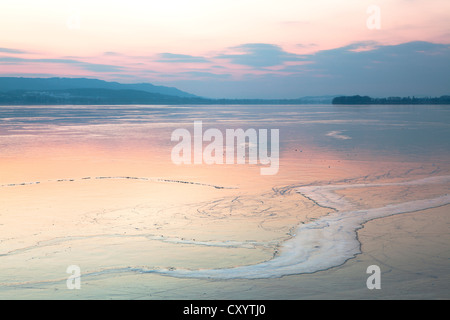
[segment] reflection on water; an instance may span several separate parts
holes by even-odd
[[[83,292],[91,297],[107,297],[109,293],[98,288],[106,280],[110,290],[120,288],[129,275],[136,276],[139,284],[157,280],[159,290],[169,290],[167,284],[179,280],[155,274],[203,277],[199,269],[219,270],[203,274],[209,277],[218,274],[217,278],[268,278],[319,270],[339,265],[357,253],[358,244],[354,231],[371,218],[349,219],[347,223],[326,230],[318,226],[335,218],[339,221],[345,205],[353,212],[365,210],[376,217],[445,205],[448,197],[450,108],[442,106],[302,106],[66,106],[0,107],[0,297],[14,292],[18,297],[29,295],[54,298],[65,294],[66,267],[79,264],[86,282]],[[204,129],[280,129],[280,171],[274,176],[260,176],[260,165],[176,165],[171,162],[171,132],[179,127],[192,131],[196,120],[202,120]],[[336,251],[336,243],[345,228],[351,245]],[[136,287],[117,296],[126,298],[138,293],[146,296],[142,288]],[[308,259],[319,251],[327,260]],[[233,276],[233,270],[243,267],[241,276]],[[336,254],[334,261],[328,254],[332,251]],[[283,297],[283,288],[279,288],[279,298]],[[382,215],[377,208],[384,208]]]

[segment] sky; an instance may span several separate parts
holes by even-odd
[[[215,98],[294,98],[309,96],[358,94],[376,96],[441,95],[450,94],[450,0],[180,0],[146,0],[73,1],[1,0],[0,5],[0,76],[47,77],[83,77],[128,83],[148,82],[153,84],[171,86],[201,96]]]

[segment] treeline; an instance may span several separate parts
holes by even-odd
[[[378,98],[374,98],[367,96],[361,96],[358,95],[354,96],[344,96],[336,97],[332,100],[332,104],[349,105],[371,105],[369,104],[378,105],[386,104],[391,105],[400,104],[404,105],[413,104],[450,104],[450,95],[447,95],[439,97],[424,97],[420,98],[414,97],[398,97]]]

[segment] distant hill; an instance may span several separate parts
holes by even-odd
[[[182,91],[172,87],[156,86],[148,83],[124,84],[94,79],[78,78],[32,78],[10,77],[0,77],[0,105],[59,105],[72,104],[79,105],[83,104],[87,105],[91,104],[95,105],[102,104],[116,105],[123,104],[168,104],[172,105],[181,104],[244,104],[248,105],[267,104],[277,105],[288,104],[330,104],[334,96],[311,96],[295,99],[214,99],[199,97]]]
[[[399,104],[403,105],[414,104],[450,104],[450,95],[443,96],[439,97],[423,97],[419,98],[415,97],[399,97],[377,98],[372,98],[368,96],[362,96],[357,95],[353,96],[342,96],[336,97],[332,100],[332,104],[341,105],[380,105],[387,104],[392,105]]]
[[[49,91],[75,89],[99,89],[122,90],[135,90],[179,97],[185,97],[192,98],[197,96],[172,87],[156,86],[149,83],[123,84],[116,82],[109,82],[97,79],[77,78],[33,78],[11,77],[0,77],[0,92],[5,92],[18,90],[35,91]]]

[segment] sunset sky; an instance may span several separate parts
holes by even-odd
[[[76,1],[63,1],[1,0],[0,5],[0,76],[49,77],[85,77],[125,83],[148,82],[159,85],[173,86],[196,95],[217,98],[293,98],[312,95],[365,94],[376,96],[405,95],[437,95],[450,94],[450,1],[446,0],[248,0],[184,0],[146,1],[142,0]],[[369,27],[372,21],[378,21],[380,28]]]

